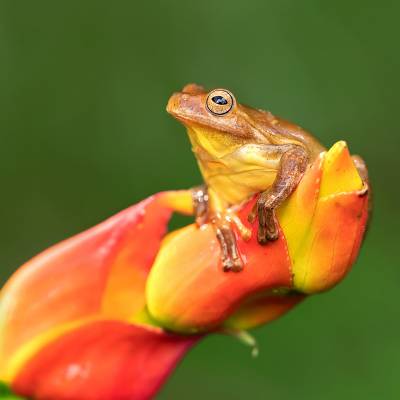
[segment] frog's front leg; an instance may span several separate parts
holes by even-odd
[[[252,224],[258,215],[259,226],[257,239],[260,244],[265,244],[269,241],[278,240],[278,229],[275,214],[275,210],[294,190],[300,181],[305,171],[309,161],[309,157],[307,152],[304,148],[294,145],[286,151],[281,156],[279,167],[275,180],[269,189],[261,193],[253,209],[248,218]]]

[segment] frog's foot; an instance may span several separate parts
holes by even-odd
[[[258,224],[259,222],[258,230],[257,239],[259,243],[263,245],[271,241],[277,240],[279,236],[279,232],[276,220],[275,212],[274,208],[269,206],[269,200],[267,196],[262,193],[248,216],[249,223],[253,223],[258,216]]]
[[[221,257],[222,261],[223,269],[226,272],[232,271],[235,272],[239,272],[243,270],[244,265],[238,251],[237,246],[235,235],[230,226],[221,226],[215,225],[216,234],[217,238],[220,244],[222,253]]]
[[[243,269],[244,265],[243,261],[238,250],[236,238],[235,234],[233,230],[234,225],[242,239],[246,241],[250,239],[251,235],[251,230],[244,225],[233,209],[227,209],[222,213],[218,213],[213,216],[212,221],[216,234],[216,235],[221,247],[221,254],[223,269],[226,272],[230,271],[239,272]]]
[[[192,189],[192,199],[196,223],[199,227],[207,223],[209,215],[209,208],[208,204],[209,202],[209,198],[206,184],[203,184]]]

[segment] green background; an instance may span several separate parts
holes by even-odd
[[[367,160],[375,192],[375,210],[371,228],[354,270],[341,285],[329,293],[311,298],[281,320],[254,331],[262,349],[258,359],[252,359],[249,350],[228,337],[209,337],[189,354],[158,397],[162,399],[399,399],[400,336],[399,307],[400,267],[398,258],[399,184],[399,104],[400,80],[399,23],[400,3],[395,1],[301,1],[297,0],[267,1],[29,1],[1,0],[0,5],[0,269],[2,282],[23,262],[50,245],[91,226],[123,208],[155,192],[166,189],[191,187],[201,181],[183,128],[165,113],[165,104],[170,94],[192,80],[209,88],[228,87],[241,102],[273,111],[311,130],[327,147],[339,139],[346,139],[353,153],[359,153]]]

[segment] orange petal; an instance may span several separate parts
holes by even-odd
[[[359,250],[365,229],[368,212],[368,196],[362,196],[356,193],[341,193],[343,194],[332,195],[319,201],[311,226],[303,241],[300,249],[293,260],[294,288],[305,293],[313,293],[327,290],[339,282],[346,274],[355,260]]]
[[[131,399],[144,400],[152,398],[156,392],[189,348],[197,341],[200,337],[185,337],[164,333],[161,329],[136,326],[117,321],[97,321],[67,333],[46,346],[26,364],[13,381],[12,388],[18,394],[39,400],[50,399],[64,400],[75,399],[88,400]]]
[[[35,257],[16,272],[2,290],[0,302],[0,380],[6,373],[9,360],[13,353],[26,342],[54,327],[84,318],[93,317],[103,314],[111,318],[131,318],[145,307],[144,289],[147,275],[157,252],[173,207],[174,193],[162,193],[146,200],[119,213],[101,224],[54,246]],[[187,192],[178,192],[176,196],[182,206]]]
[[[239,250],[245,263],[245,269],[239,273],[223,273],[220,257],[220,249],[212,225],[206,225],[199,229],[192,225],[173,233],[164,241],[148,279],[146,290],[147,303],[150,314],[165,327],[180,332],[196,332],[212,329],[218,326],[237,309],[241,302],[250,295],[277,287],[289,287],[291,283],[290,263],[284,236],[280,231],[280,239],[265,246],[258,245],[256,237],[257,222],[252,225],[246,224],[253,229],[252,239],[246,242],[236,233]],[[255,200],[252,200],[240,213],[241,221],[246,221],[247,216]]]

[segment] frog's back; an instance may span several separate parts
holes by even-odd
[[[301,127],[273,114],[269,111],[266,111],[245,106],[242,106],[246,114],[250,116],[256,129],[265,135],[266,142],[273,144],[286,144],[290,143],[299,145],[303,147],[308,151],[311,160],[315,159],[321,152],[327,149],[310,133],[305,130]]]

